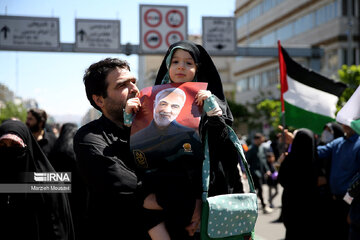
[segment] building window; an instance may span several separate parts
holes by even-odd
[[[265,88],[269,86],[268,71],[264,72],[261,74],[261,88]]]
[[[279,76],[278,78],[279,72],[278,74],[279,70],[280,69],[276,68],[274,69],[273,69],[268,72],[269,84],[271,86],[279,84]]]
[[[278,29],[277,30],[277,38],[283,41],[288,39],[292,37],[293,35],[293,23],[289,23],[291,24],[288,24]]]
[[[263,1],[252,8],[245,12],[240,16],[238,18],[236,24],[237,29],[241,28],[262,15],[266,12],[275,7],[279,4],[285,0],[263,0]]]
[[[273,69],[267,70],[263,72],[255,74],[246,78],[241,79],[236,83],[237,85],[237,92],[243,92],[249,90],[254,90],[265,89],[272,86],[279,84],[278,69],[279,68],[275,68]]]
[[[357,53],[356,55],[357,50],[356,48],[352,48],[351,54],[352,54],[351,58],[351,62],[349,64],[348,57],[348,49],[345,48],[341,51],[343,52],[342,57],[343,57],[342,60],[342,65],[355,65],[357,61],[356,62],[356,57]]]
[[[337,0],[327,5],[326,5],[319,9],[304,16],[303,16],[296,20],[285,25],[266,35],[256,39],[250,43],[250,45],[255,44],[267,45],[271,45],[272,38],[278,38],[274,40],[275,44],[277,39],[284,40],[289,39],[304,32],[308,31],[314,28],[319,25],[327,22],[339,16],[338,10],[338,6],[339,0]]]
[[[357,10],[358,10],[358,1],[354,0],[351,0],[350,2],[350,6],[348,6],[348,0],[342,0],[342,5],[341,3],[342,11],[342,16],[347,16],[349,8],[351,12],[350,11],[351,16],[357,16],[357,14],[359,14]]]
[[[262,45],[272,45],[276,44],[276,35],[274,31],[272,32],[271,32],[268,34],[262,37],[261,41]]]
[[[294,25],[295,29],[294,28],[295,35],[297,35],[309,30],[313,28],[314,24],[313,25],[314,21],[314,14],[312,13],[310,13],[296,20]]]
[[[238,81],[237,82],[236,84],[237,92],[241,92],[249,90],[248,89],[248,80],[249,79],[245,78],[243,79],[242,79]]]
[[[331,71],[335,71],[338,70],[339,66],[339,62],[338,51],[335,49],[327,53],[328,59],[328,67]]]
[[[260,75],[256,74],[257,75],[250,76],[249,79],[249,90],[255,90],[260,89]]]

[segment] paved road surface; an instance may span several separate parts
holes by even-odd
[[[260,210],[259,208],[259,214],[257,222],[255,226],[255,240],[281,240],[285,238],[285,228],[283,223],[271,223],[275,220],[280,216],[281,206],[281,202],[282,186],[278,185],[279,190],[279,194],[275,198],[273,202],[275,208],[273,212],[268,214],[264,214],[261,208],[261,205],[259,201]],[[264,200],[268,200],[268,188],[266,184],[263,187]]]

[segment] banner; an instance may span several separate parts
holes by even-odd
[[[198,128],[202,111],[202,106],[199,107],[195,102],[195,96],[199,90],[206,90],[208,83],[201,83],[188,82],[184,83],[175,83],[158,85],[141,90],[140,95],[141,106],[140,110],[136,115],[133,121],[130,140],[130,148],[134,156],[136,164],[141,168],[152,169],[175,160],[184,155],[193,155],[201,158],[202,151]]]

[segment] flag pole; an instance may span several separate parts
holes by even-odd
[[[287,91],[287,86],[284,86],[284,82],[287,80],[282,78],[286,77],[284,70],[287,71],[283,68],[285,67],[284,65],[283,58],[281,50],[281,44],[279,39],[278,41],[278,57],[279,61],[280,77],[280,92],[281,96],[280,97],[281,103],[281,107],[280,112],[281,110],[280,118],[281,116],[282,131],[281,129],[282,137],[282,144],[281,149],[283,154],[284,153],[286,152],[286,146],[285,128],[285,109],[283,95],[285,89],[285,87]]]
[[[281,112],[281,120],[282,126],[283,126],[281,131],[282,133],[282,153],[285,153],[287,149],[286,148],[286,144],[285,129],[285,112]]]

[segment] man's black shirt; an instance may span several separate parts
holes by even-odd
[[[130,235],[132,239],[145,239],[136,234],[142,234],[142,224],[140,224],[139,211],[141,205],[139,204],[135,194],[138,185],[138,181],[134,171],[134,163],[129,150],[129,145],[130,129],[126,127],[122,128],[119,127],[103,115],[98,119],[91,122],[80,128],[74,138],[74,148],[80,174],[83,179],[88,190],[88,201],[86,226],[87,236],[92,239],[127,239]]]

